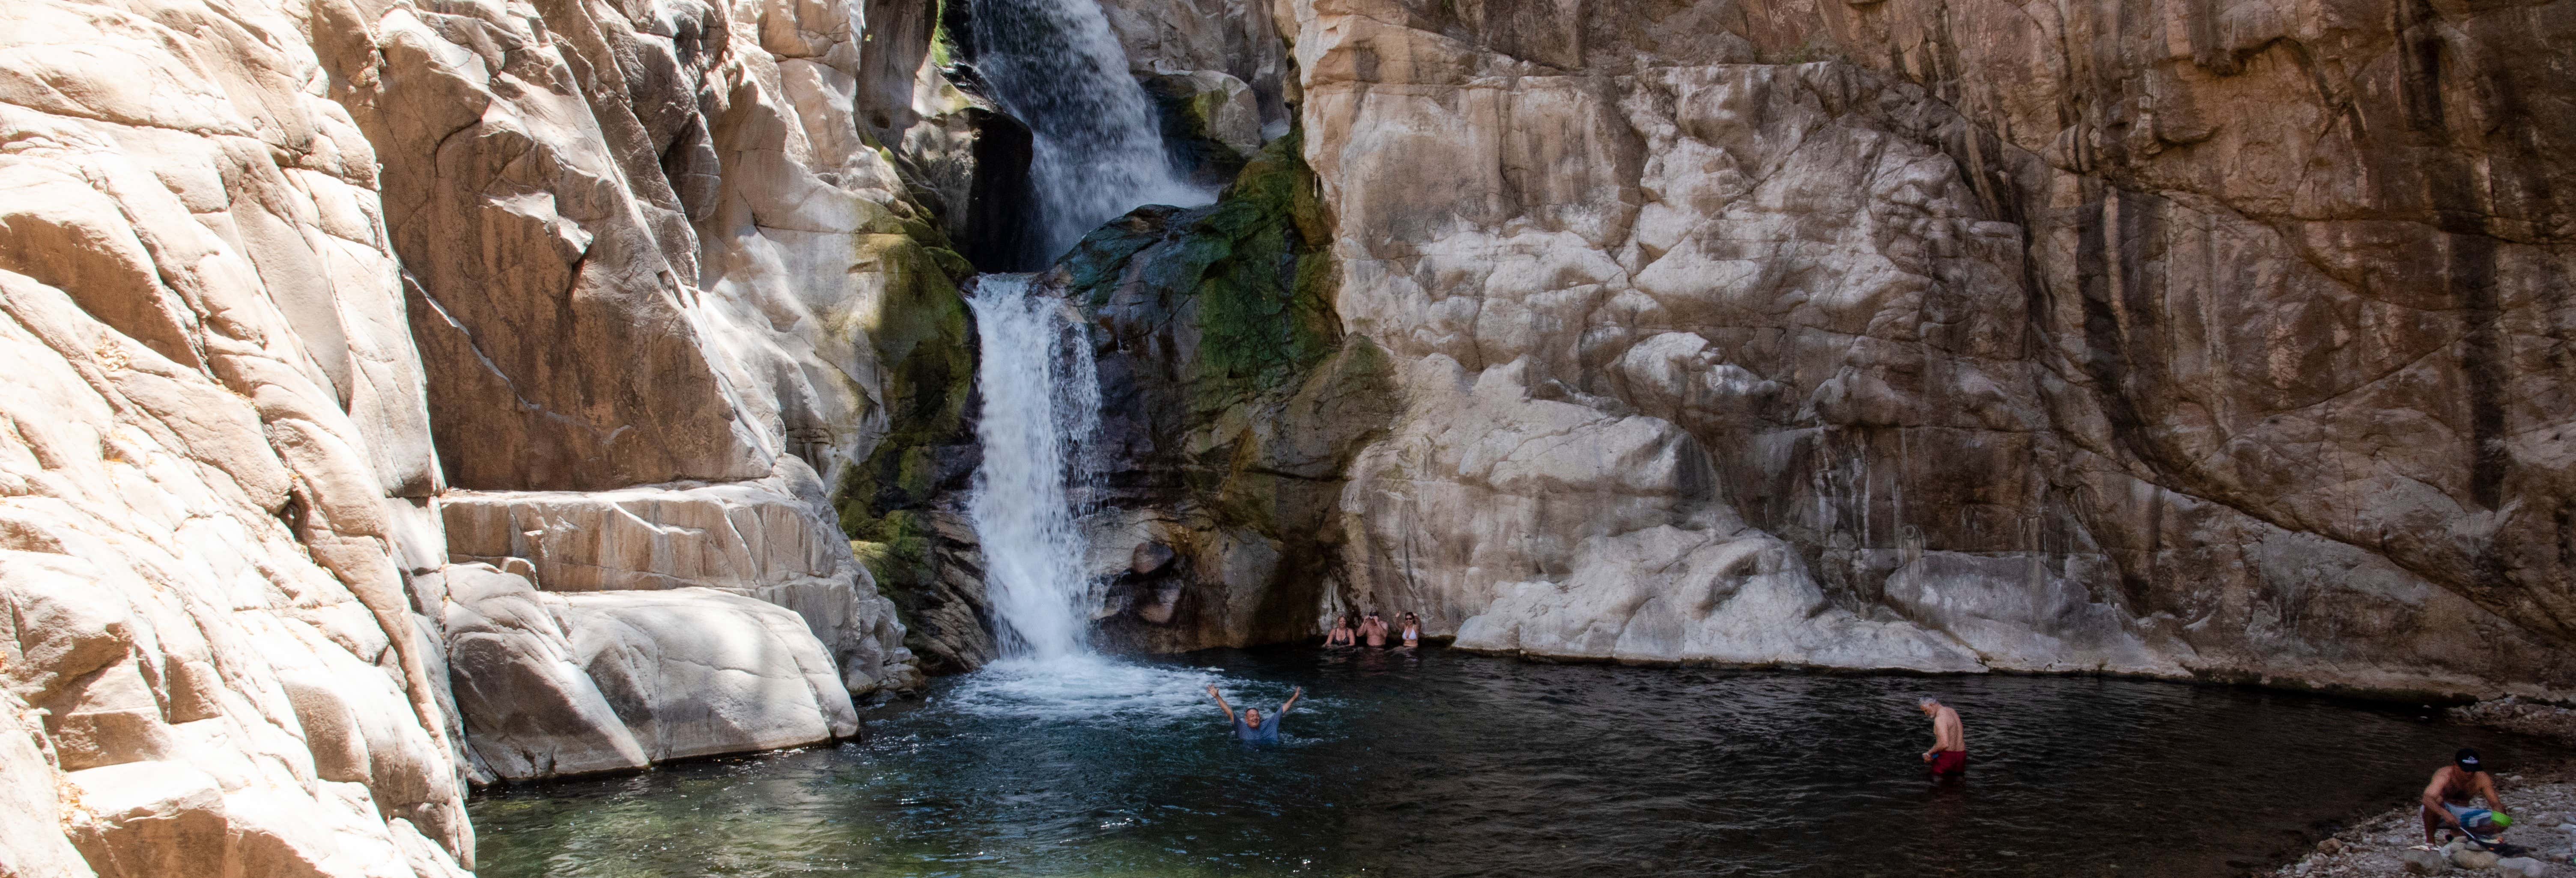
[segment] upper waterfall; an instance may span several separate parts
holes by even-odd
[[[1084,652],[1090,585],[1084,562],[1088,546],[1075,521],[1076,490],[1088,475],[1084,439],[1097,432],[1100,417],[1097,381],[1090,347],[1058,298],[1037,292],[1028,274],[985,275],[970,301],[983,342],[978,377],[984,403],[977,430],[984,450],[968,509],[986,558],[986,580],[998,638],[1006,656],[1057,658]]]
[[[1095,0],[974,0],[974,35],[982,51],[978,66],[1002,105],[1029,126],[1035,139],[1032,175],[1038,198],[1035,231],[1042,261],[1053,261],[1099,225],[1143,204],[1201,205],[1213,200],[1212,194],[1189,185],[1175,172],[1162,140],[1155,113],[1142,87],[1129,75],[1127,58]]]

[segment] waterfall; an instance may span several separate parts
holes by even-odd
[[[1052,262],[1098,226],[1143,204],[1200,205],[1213,201],[1212,194],[1185,183],[1176,173],[1163,145],[1155,111],[1141,86],[1129,74],[1126,56],[1095,0],[973,0],[973,31],[978,50],[977,66],[1003,107],[1032,128],[1035,154],[1031,171],[1038,198],[1036,230],[1041,262]]]
[[[987,274],[969,301],[982,339],[978,381],[984,401],[977,431],[984,450],[967,508],[986,560],[986,587],[1005,656],[1045,660],[1084,654],[1091,593],[1085,562],[1087,543],[1076,523],[1075,492],[1090,476],[1085,443],[1099,428],[1099,401],[1096,374],[1087,337],[1068,315],[1064,300],[1037,292],[1029,274]]]

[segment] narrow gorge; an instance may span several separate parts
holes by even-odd
[[[2576,0],[2499,3],[1904,0],[9,0],[0,13],[0,753],[0,877],[585,874],[533,845],[551,823],[478,844],[478,826],[542,783],[606,775],[675,791],[747,752],[831,783],[873,723],[939,763],[871,769],[869,795],[894,800],[961,776],[1038,791],[1099,782],[988,720],[1179,724],[1211,682],[1284,699],[1291,679],[1367,690],[1387,666],[1306,668],[1249,648],[1313,643],[1345,613],[1417,612],[1436,651],[1655,669],[1421,664],[1421,677],[1478,693],[1629,690],[1682,700],[1741,684],[1754,704],[1903,697],[1886,682],[1774,671],[1899,673],[2087,715],[2190,718],[2284,741],[2332,709],[2138,687],[2077,696],[2006,674],[2103,675],[2410,701],[2576,702]],[[1336,775],[1250,774],[1083,725],[1096,764],[1370,794]],[[1514,734],[1532,760],[1668,721],[1622,705]],[[2362,711],[2309,779],[2433,734]],[[1286,841],[1200,870],[1376,866]],[[1448,730],[1353,693],[1307,709],[1383,718],[1421,748]],[[1080,803],[1044,831],[1112,832],[1152,809]],[[1095,871],[1186,872],[1145,854],[1049,852]],[[959,874],[982,837],[943,837],[911,870]],[[1760,726],[1790,740],[1872,721],[1819,714]],[[1175,817],[1174,839],[1232,831]],[[965,805],[920,837],[978,823]],[[906,827],[900,813],[823,821]]]

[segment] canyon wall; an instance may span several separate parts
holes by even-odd
[[[906,4],[446,2],[28,1],[0,13],[0,342],[10,367],[0,440],[0,875],[458,875],[474,864],[462,798],[469,782],[637,768],[662,759],[811,743],[855,733],[854,697],[920,683],[901,622],[844,535],[833,501],[931,385],[971,357],[950,233],[965,231],[989,110],[948,85],[931,60],[932,12]]]
[[[2571,529],[2570,211],[2571,73],[2548,49],[2576,36],[2576,5],[2075,3],[1445,2],[1302,0],[1281,5],[1297,68],[1306,151],[1332,215],[1342,327],[1383,347],[1397,361],[1405,415],[1354,464],[1340,502],[1351,601],[1426,615],[1432,629],[1474,649],[1640,662],[1715,661],[1938,670],[2094,670],[2379,690],[2568,693]]]
[[[1465,648],[1560,658],[1973,671],[2102,671],[2365,690],[2568,697],[2575,688],[2569,270],[2576,269],[2569,172],[2576,0],[2462,7],[2419,1],[2289,4],[1660,0],[1116,0],[1104,7],[1190,173],[1232,183],[1214,206],[1142,209],[1095,232],[1043,279],[1090,316],[1106,398],[1101,482],[1088,486],[1104,642],[1151,651],[1296,640],[1344,609],[1414,610]],[[453,875],[473,866],[468,784],[636,768],[664,759],[824,741],[856,731],[856,699],[990,659],[978,554],[954,502],[976,466],[969,259],[1024,260],[1029,131],[948,81],[930,5],[776,0],[23,0],[0,12],[0,416],[0,875]]]

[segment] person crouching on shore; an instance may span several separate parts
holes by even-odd
[[[2476,750],[2464,747],[2455,753],[2454,763],[2437,769],[2421,796],[2421,813],[2427,850],[2437,843],[2437,834],[2447,829],[2456,831],[2483,845],[2492,842],[2511,821],[2497,791],[2491,773],[2487,772]],[[2484,798],[2487,809],[2471,807],[2477,798]]]

